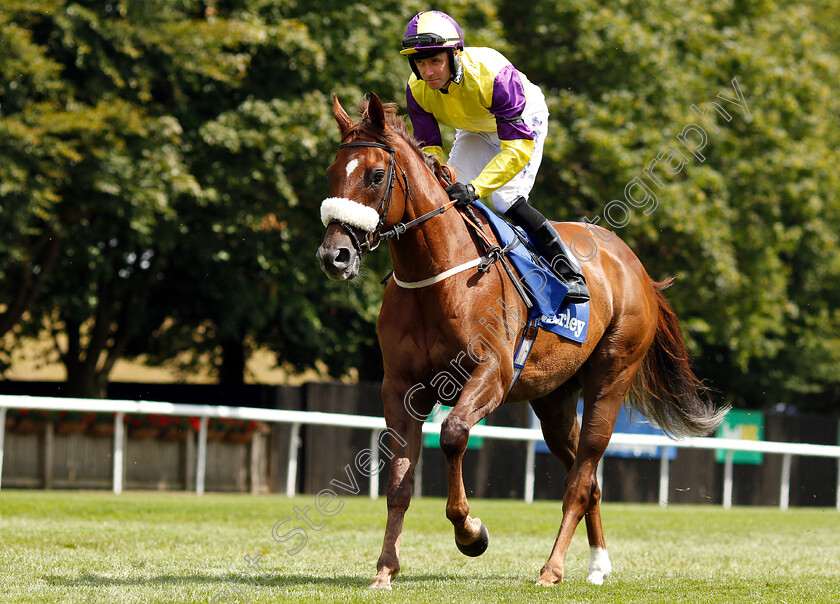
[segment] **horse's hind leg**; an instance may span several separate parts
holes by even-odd
[[[584,413],[578,441],[577,454],[566,479],[561,526],[551,554],[541,571],[537,585],[551,585],[562,581],[564,574],[564,560],[576,528],[580,521],[585,516],[590,545],[590,582],[602,582],[611,569],[605,546],[600,517],[600,489],[596,479],[596,469],[608,445],[621,404],[641,363],[641,358],[618,369],[611,360],[603,358],[592,360],[584,378]]]
[[[579,439],[580,429],[577,419],[577,403],[581,388],[575,379],[565,384],[545,397],[532,401],[531,405],[540,421],[545,441],[551,451],[563,464],[568,474],[571,470],[575,460]],[[598,497],[594,497],[595,503],[584,515],[590,549],[589,582],[598,585],[602,584],[612,570],[607,551],[599,512]],[[598,484],[595,491],[600,494]]]
[[[575,460],[580,429],[577,420],[576,408],[581,388],[577,381],[573,383],[567,383],[544,397],[530,401],[531,405],[540,422],[545,442],[553,454],[561,460],[568,474]]]

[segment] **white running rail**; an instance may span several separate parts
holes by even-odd
[[[123,422],[126,413],[201,417],[196,465],[196,494],[204,494],[207,423],[210,418],[225,418],[291,424],[287,473],[286,495],[295,495],[300,425],[313,425],[364,429],[371,430],[370,497],[376,499],[379,491],[378,472],[379,435],[386,427],[384,418],[330,413],[238,407],[180,404],[164,402],[0,395],[0,484],[2,478],[6,409],[19,408],[64,411],[115,413],[113,469],[113,491],[117,494],[122,492],[124,437]],[[713,450],[722,449],[727,451],[724,470],[723,507],[729,509],[732,505],[733,481],[733,451],[750,451],[783,455],[780,495],[780,508],[786,510],[789,504],[791,457],[795,455],[834,458],[839,462],[836,483],[836,508],[840,512],[840,446],[714,438],[689,438],[674,440],[662,435],[613,433],[610,445],[668,446]],[[526,442],[525,501],[533,502],[535,443],[544,440],[539,429],[477,425],[471,429],[471,436]],[[668,455],[661,455],[659,494],[660,506],[668,505],[669,478]],[[424,434],[439,434],[441,424],[428,422],[422,428]]]

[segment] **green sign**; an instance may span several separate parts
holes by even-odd
[[[764,440],[764,415],[762,411],[744,410],[730,410],[717,432],[716,437],[721,438],[748,440]],[[737,463],[758,465],[762,463],[764,455],[760,452],[746,451],[733,451],[733,462]],[[716,460],[719,464],[725,461],[726,450],[718,449],[716,453]]]
[[[426,420],[428,422],[441,424],[451,411],[452,407],[445,406],[441,405],[435,413]],[[423,445],[426,447],[439,447],[439,434],[425,434],[423,437]],[[481,449],[485,441],[483,437],[470,436],[467,447],[467,449]],[[482,425],[486,424],[486,418],[479,421],[477,425]]]

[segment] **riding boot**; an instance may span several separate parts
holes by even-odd
[[[579,267],[570,260],[570,251],[551,224],[546,220],[543,224],[530,234],[534,237],[553,270],[569,289],[566,298],[573,303],[582,303],[588,301],[590,297],[584,276]]]
[[[514,223],[523,228],[536,242],[544,256],[548,261],[553,271],[568,288],[566,299],[573,303],[582,303],[588,301],[590,297],[584,276],[580,269],[571,259],[571,252],[545,217],[535,208],[527,203],[525,197],[519,197],[504,215],[512,219]]]

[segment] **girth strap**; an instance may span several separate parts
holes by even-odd
[[[519,378],[530,354],[539,331],[540,319],[539,314],[530,318],[524,329],[514,357],[514,374],[508,389],[509,393]]]

